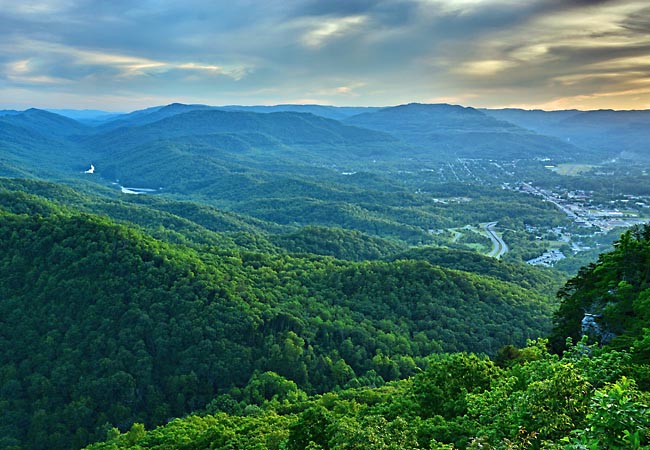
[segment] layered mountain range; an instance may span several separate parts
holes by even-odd
[[[501,170],[515,160],[589,161],[644,155],[642,147],[604,150],[566,140],[556,124],[576,118],[573,111],[554,116],[545,133],[496,112],[449,105],[407,105],[385,108],[339,108],[315,105],[282,105],[274,107],[216,107],[174,104],[121,115],[92,111],[0,111],[0,410],[0,448],[69,449],[131,429],[142,423],[151,428],[197,410],[255,412],[254,406],[274,399],[291,409],[307,395],[342,389],[370,389],[423,372],[431,362],[429,355],[447,351],[481,352],[495,356],[550,332],[556,292],[566,276],[556,271],[500,261],[471,251],[488,239],[466,228],[466,246],[453,226],[498,222],[505,227],[561,224],[566,217],[552,205],[497,186],[444,181],[438,167],[475,158]],[[433,443],[433,421],[421,431]],[[439,234],[457,234],[440,246]],[[579,316],[572,314],[572,335]]]
[[[264,190],[266,199],[285,195],[288,190],[299,196],[338,198],[341,191],[355,192],[353,176],[343,180],[340,174],[406,170],[460,158],[475,158],[501,161],[548,158],[554,161],[597,162],[615,158],[647,159],[646,112],[571,111],[549,112],[514,110],[483,110],[443,104],[413,104],[382,108],[342,108],[314,105],[281,105],[272,107],[214,106],[172,104],[119,115],[88,111],[83,114],[62,110],[80,121],[42,110],[0,111],[0,175],[33,177],[56,181],[66,180],[91,181],[104,186],[114,182],[124,186],[159,190],[188,199],[199,198],[220,207],[231,206],[228,202],[239,202],[242,211],[248,211],[242,202]],[[93,177],[79,177],[92,164],[94,168]]]

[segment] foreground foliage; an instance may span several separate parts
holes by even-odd
[[[511,355],[515,359],[502,359],[500,366],[486,358],[460,353],[431,357],[427,370],[408,380],[373,389],[351,389],[298,401],[279,394],[255,407],[249,405],[237,415],[216,411],[206,415],[193,415],[147,432],[137,423],[126,434],[110,429],[107,441],[88,447],[93,450],[143,449],[222,449],[243,448],[276,449],[454,449],[476,448],[489,449],[634,449],[649,448],[650,420],[647,410],[650,395],[640,390],[628,376],[631,369],[629,354],[622,352],[604,352],[580,342],[560,358],[547,352],[544,341],[537,341]]]
[[[615,244],[615,250],[601,255],[597,263],[584,267],[560,292],[561,305],[555,317],[556,326],[553,335],[555,348],[561,348],[563,337],[568,336],[575,339],[583,333],[589,334],[590,340],[617,349],[631,348],[636,361],[646,364],[650,362],[650,225],[628,229]],[[644,377],[646,381],[650,381],[650,377]]]

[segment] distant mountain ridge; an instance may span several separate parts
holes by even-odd
[[[463,158],[508,160],[550,157],[556,161],[598,162],[618,157],[650,161],[647,145],[650,140],[650,113],[642,111],[563,111],[485,110],[446,104],[409,104],[383,108],[339,107],[322,105],[218,106],[173,103],[119,115],[102,115],[101,111],[57,110],[80,120],[37,109],[0,111],[1,136],[0,141],[5,158],[0,164],[0,173],[60,179],[87,169],[91,163],[100,162],[98,177],[110,182],[122,174],[133,173],[136,180],[147,178],[156,185],[151,168],[178,164],[177,176],[189,177],[182,167],[212,166],[216,157],[219,161],[217,170],[192,171],[191,178],[204,185],[215,182],[210,176],[224,170],[244,173],[251,165],[270,173],[281,166],[285,169],[295,164],[305,167],[365,167],[367,157],[387,165],[403,161],[447,161]],[[158,179],[164,178],[168,168],[158,174]],[[226,154],[236,155],[235,159],[224,159]],[[95,114],[95,119],[81,119]]]
[[[174,188],[170,181],[195,180],[203,186],[234,176],[240,180],[240,189],[245,189],[247,184],[240,174],[253,170],[270,173],[280,165],[289,171],[291,166],[310,164],[323,164],[369,157],[405,147],[393,137],[385,133],[362,129],[308,113],[281,112],[265,114],[239,111],[225,111],[214,109],[200,109],[169,116],[155,122],[137,126],[119,128],[106,133],[87,137],[83,142],[99,170],[113,178]],[[166,114],[162,109],[153,114]],[[271,178],[263,175],[257,179]]]
[[[239,105],[212,106],[201,104],[191,104],[173,103],[168,105],[157,106],[125,114],[108,116],[100,126],[102,130],[108,130],[118,128],[122,126],[145,125],[175,115],[192,111],[201,110],[239,111],[243,112],[262,113],[286,112],[309,113],[329,119],[340,120],[362,113],[379,109],[375,107],[340,107],[321,105],[285,104],[268,106],[264,105],[251,106]]]
[[[45,109],[46,111],[64,116],[90,125],[112,120],[124,113],[112,112],[90,109],[77,110],[79,109]]]
[[[0,116],[0,175],[7,176],[15,176],[38,177],[49,180],[57,180],[61,177],[70,177],[70,172],[78,170],[82,167],[74,163],[79,160],[82,151],[77,145],[73,138],[86,133],[89,129],[80,123],[71,119],[45,111],[36,109],[30,109],[16,114]]]
[[[264,106],[250,106],[230,105],[217,108],[227,110],[237,110],[263,113],[278,112],[296,112],[309,113],[331,119],[340,120],[357,115],[362,113],[375,111],[381,109],[380,107],[361,107],[345,106],[341,107],[325,105],[309,104],[280,104],[282,105]]]
[[[325,144],[342,142],[349,138],[364,143],[380,140],[395,140],[390,135],[369,130],[362,130],[357,127],[343,124],[337,121],[308,113],[276,112],[266,114],[243,111],[225,111],[208,107],[202,108],[184,108],[180,106],[172,105],[153,112],[160,119],[143,124],[140,120],[128,128],[129,132],[134,131],[160,139],[184,136],[198,136],[222,133],[259,133],[268,135],[288,144]],[[112,135],[127,133],[117,130]]]
[[[24,128],[32,132],[37,132],[45,137],[64,138],[76,135],[89,133],[90,128],[77,121],[64,116],[39,109],[32,108],[15,114],[0,116],[0,121]]]
[[[481,111],[493,117],[511,122],[520,126],[536,132],[556,137],[583,149],[589,149],[602,159],[621,158],[628,160],[650,161],[650,152],[647,144],[650,140],[650,110],[615,111],[611,110],[577,111],[579,110],[552,111],[513,109],[485,109]]]
[[[418,149],[419,155],[437,159],[446,159],[459,157],[470,158],[489,158],[504,159],[541,156],[567,159],[567,155],[580,155],[583,151],[557,139],[537,134],[506,121],[497,119],[471,107],[443,104],[424,104],[412,103],[383,109],[347,118],[344,122],[362,127],[389,132]]]
[[[105,122],[97,127],[101,131],[107,131],[123,127],[129,127],[146,125],[175,115],[198,110],[215,109],[214,107],[203,105],[188,105],[177,103],[173,103],[168,105],[152,107],[142,110],[138,110],[127,114],[119,115]]]
[[[0,110],[0,116],[13,115],[19,114],[20,112],[21,111],[13,110]]]

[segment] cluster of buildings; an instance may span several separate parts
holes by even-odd
[[[552,249],[554,250],[549,250],[543,253],[542,255],[532,259],[528,260],[527,263],[533,265],[540,265],[549,267],[554,265],[559,261],[567,257],[558,249]]]
[[[568,217],[580,226],[588,228],[595,228],[602,232],[606,232],[618,227],[627,227],[645,222],[634,212],[623,212],[615,208],[611,209],[606,208],[601,205],[595,206],[590,204],[591,193],[582,190],[568,191],[562,195],[557,194],[549,190],[533,186],[531,183],[524,182],[514,188],[515,190],[542,197],[547,201],[554,204],[557,208],[566,213]],[[646,204],[638,200],[639,206]]]
[[[592,193],[581,190],[568,191],[558,194],[552,191],[534,186],[530,183],[524,183],[514,186],[507,185],[503,187],[534,195],[540,196],[546,201],[553,204],[562,211],[577,225],[583,228],[593,230],[593,234],[600,233],[605,233],[617,227],[628,227],[646,222],[639,214],[639,210],[647,207],[650,202],[644,198],[632,196],[624,196],[623,205],[629,205],[625,212],[610,206],[592,205]],[[552,249],[535,258],[527,261],[531,265],[553,266],[559,261],[567,257],[559,249]],[[582,247],[576,243],[571,241],[571,234],[565,231],[560,226],[548,231],[557,235],[558,240],[571,245],[571,250],[576,253],[590,248]],[[527,231],[536,233],[537,228],[528,226]]]

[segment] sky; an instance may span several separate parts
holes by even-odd
[[[511,107],[551,109],[650,109],[650,2],[644,0],[163,0],[0,0],[0,109],[53,108],[96,109],[122,112],[175,102],[220,105],[235,104],[246,105],[308,103],[333,105],[384,106],[414,102],[458,104],[479,107]]]

